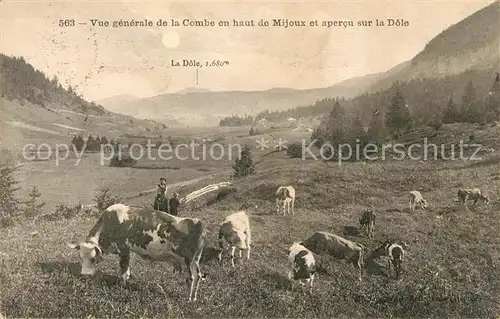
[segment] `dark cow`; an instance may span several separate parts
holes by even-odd
[[[394,268],[397,280],[399,279],[402,271],[402,263],[405,252],[408,246],[405,242],[398,243],[397,241],[391,240],[386,240],[384,243],[373,251],[369,260],[379,258],[380,256],[384,256],[388,257],[388,268],[391,269],[391,262]]]
[[[354,261],[359,269],[359,280],[361,281],[363,262],[363,256],[366,251],[366,247],[362,244],[351,241],[331,233],[319,231],[314,233],[311,237],[304,241],[303,244],[306,248],[317,254],[328,254],[338,258]]]
[[[125,284],[130,275],[130,256],[131,250],[145,259],[156,261],[168,261],[174,265],[174,270],[182,271],[183,264],[187,265],[188,273],[187,281],[190,292],[189,301],[196,301],[199,282],[203,278],[199,264],[204,245],[203,232],[203,225],[199,219],[191,218],[179,218],[160,211],[144,208],[133,207],[122,204],[116,204],[107,208],[89,233],[85,241],[78,244],[69,244],[69,247],[78,250],[82,266],[81,275],[94,275],[96,271],[95,261],[105,253],[119,254],[120,260],[121,278]]]
[[[368,234],[368,238],[373,238],[373,234],[376,217],[376,214],[371,210],[365,210],[362,215],[359,221],[360,225],[360,232],[364,229],[366,229]]]

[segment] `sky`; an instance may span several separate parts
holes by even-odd
[[[56,75],[65,88],[70,84],[87,99],[95,101],[105,98],[123,94],[146,97],[192,88],[215,90],[265,90],[277,87],[302,88],[325,87],[353,77],[384,71],[415,56],[434,37],[447,28],[494,1],[377,1],[373,0],[319,1],[290,1],[286,2],[258,1],[209,2],[205,1],[147,1],[141,2],[119,1],[19,1],[5,0],[0,3],[0,52],[7,55],[22,56],[35,67],[51,77]],[[384,20],[389,18],[404,19],[410,23],[404,27],[373,26],[367,27],[321,27],[321,21],[335,21]],[[215,60],[228,61],[228,65],[217,67],[172,67],[170,61],[181,61],[185,59],[209,63]],[[172,26],[169,20],[173,18],[181,22],[185,19],[200,21],[207,19],[216,23],[216,27],[184,26]],[[121,20],[153,20],[153,27],[112,27],[112,22]],[[308,26],[285,28],[272,26],[272,19],[304,20]],[[270,22],[270,26],[233,26],[233,19],[258,22],[262,19]],[[110,22],[110,27],[91,26],[91,18]],[[75,26],[59,27],[60,19],[75,20]],[[156,26],[158,19],[169,21],[169,26]],[[218,26],[218,21],[229,21],[231,26]],[[317,20],[320,26],[309,26],[311,20]]]

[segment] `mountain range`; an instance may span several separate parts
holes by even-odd
[[[140,118],[151,117],[153,113],[157,121],[170,121],[174,119],[184,124],[197,125],[214,125],[223,117],[234,115],[254,115],[266,109],[271,111],[284,110],[300,106],[309,105],[320,99],[327,97],[341,96],[345,98],[351,98],[364,93],[370,93],[388,88],[396,81],[407,81],[417,78],[430,78],[456,74],[472,69],[486,69],[497,68],[500,64],[500,3],[496,1],[443,31],[430,41],[415,57],[392,68],[388,71],[349,79],[340,83],[322,88],[299,90],[300,89],[278,88],[262,91],[230,91],[216,92],[192,89],[181,92],[165,94],[147,98],[110,103],[99,101],[104,107],[112,107],[113,111]]]
[[[9,57],[0,54],[0,86],[1,90],[0,117],[0,148],[10,144],[21,145],[28,140],[46,139],[66,141],[76,134],[105,134],[109,138],[118,138],[125,135],[142,136],[149,134],[166,135],[165,126],[178,126],[217,125],[222,117],[234,115],[255,115],[264,110],[275,111],[310,105],[319,99],[338,96],[350,98],[366,93],[377,92],[388,88],[396,81],[407,81],[418,78],[433,78],[459,74],[472,70],[486,70],[488,75],[500,68],[500,2],[496,1],[446,29],[434,38],[413,58],[392,68],[388,71],[349,79],[340,83],[322,88],[310,89],[275,88],[263,91],[211,91],[196,87],[173,93],[144,98],[126,94],[94,102],[88,102],[70,89],[62,88],[56,79],[49,79],[22,58]]]

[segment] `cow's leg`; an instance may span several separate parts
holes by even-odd
[[[280,202],[279,198],[276,198],[276,211],[278,215],[280,212]]]
[[[234,261],[234,257],[236,246],[233,245],[231,248],[231,262],[233,269],[235,266]]]
[[[400,260],[393,259],[393,264],[395,272],[395,276],[397,280],[398,279],[400,278],[401,270],[401,265]]]
[[[294,263],[292,261],[288,260],[288,279],[291,280],[292,280],[294,276],[293,277],[293,273]]]
[[[194,301],[196,301],[196,297],[200,276],[199,271],[199,267],[197,264],[196,256],[193,257],[196,258],[191,261],[190,262],[188,258],[184,258],[184,261],[188,269],[186,281],[189,291],[189,302]]]
[[[313,284],[314,280],[315,274],[311,274],[310,276],[309,285],[309,293],[312,293]]]
[[[238,249],[239,251],[239,258],[242,259],[242,249]]]
[[[197,294],[199,287],[200,280],[202,279],[202,275],[199,264],[199,261],[196,259],[189,263],[188,268],[188,276],[187,280],[190,292],[189,301],[196,301],[197,299]]]
[[[121,248],[119,252],[120,262],[119,261],[120,269],[120,273],[122,281],[122,285],[123,283],[125,285],[127,281],[130,277],[130,250],[127,248]]]
[[[251,231],[249,227],[246,232],[246,239],[245,237],[247,250],[246,252],[247,254],[247,260],[251,259],[250,258],[251,242]]]
[[[363,261],[363,257],[362,252],[359,252],[357,264],[359,271],[359,281],[362,281],[362,273]]]
[[[250,249],[251,251],[250,243],[248,243],[247,246],[246,256],[246,260],[249,260],[250,258]]]
[[[193,301],[194,282],[194,277],[192,268],[190,263],[187,258],[185,258],[185,262],[187,266],[188,270],[187,275],[186,282],[188,286],[189,292],[189,302]]]
[[[411,213],[412,211],[412,206],[413,208],[412,201],[410,198],[409,205],[409,209]]]
[[[296,200],[292,199],[291,203],[292,211],[292,215],[294,215],[294,201]]]

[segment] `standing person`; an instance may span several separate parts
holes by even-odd
[[[166,179],[164,178],[160,178],[160,184],[158,184],[154,207],[157,210],[168,212],[168,205],[166,196],[167,190]]]
[[[178,199],[178,194],[179,193],[175,192],[172,194],[172,198],[169,201],[169,214],[176,216],[178,216],[178,208],[180,204],[180,202]]]

